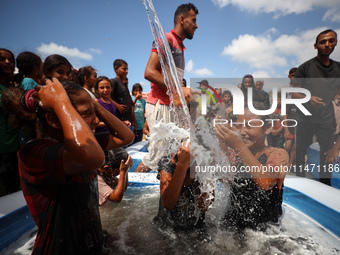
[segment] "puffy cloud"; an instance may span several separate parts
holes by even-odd
[[[93,58],[94,57],[90,54],[83,52],[76,48],[69,48],[65,46],[59,45],[53,42],[49,43],[51,44],[40,43],[42,44],[37,48],[38,52],[39,53],[47,55],[54,54],[59,54],[67,58],[69,57],[72,58],[76,58],[88,60],[92,60]]]
[[[328,9],[327,13],[335,8],[340,8],[340,0],[325,0],[321,1],[317,0],[284,0],[286,1],[278,0],[256,0],[258,1],[250,0],[211,0],[214,4],[221,8],[222,8],[228,5],[233,5],[238,7],[242,10],[258,13],[273,13],[275,18],[286,15],[291,14],[300,14],[308,12],[318,8],[324,8]],[[335,22],[340,22],[339,17],[333,13],[329,15],[330,19]]]
[[[195,71],[194,67],[194,63],[193,60],[189,60],[186,64],[185,70],[190,73],[193,73],[199,76],[204,76],[213,75],[213,72],[210,70],[206,68],[196,69]]]
[[[89,48],[89,51],[99,54],[103,53],[102,52],[102,50],[101,49]]]
[[[257,79],[270,78],[270,76],[267,71],[257,71],[252,74],[255,80]]]
[[[323,18],[323,21],[330,20],[331,22],[335,22],[340,23],[340,7],[337,8],[329,9],[325,14]]]
[[[241,35],[236,39],[232,40],[230,44],[223,49],[222,55],[227,55],[232,57],[232,60],[248,64],[250,67],[259,69],[272,71],[276,67],[284,67],[290,65],[299,65],[309,59],[316,55],[316,51],[314,48],[314,44],[316,36],[319,32],[328,28],[322,27],[304,31],[301,31],[294,35],[282,35],[275,39],[272,38],[270,34],[266,33],[264,35],[256,36],[247,34]],[[332,55],[334,56],[338,54],[339,50],[337,47]],[[336,29],[335,32],[339,33],[340,29]]]

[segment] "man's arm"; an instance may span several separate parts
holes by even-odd
[[[161,88],[166,89],[167,89],[166,84],[165,86],[164,78],[160,70],[161,70],[161,65],[159,59],[158,53],[156,52],[151,52],[147,65],[145,69],[144,78]]]

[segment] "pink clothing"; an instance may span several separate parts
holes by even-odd
[[[99,200],[99,205],[102,205],[107,199],[113,191],[113,189],[107,184],[106,183],[100,175],[98,175],[98,182]]]

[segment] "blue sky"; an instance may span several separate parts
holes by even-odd
[[[186,67],[184,78],[189,82],[191,78],[239,78],[248,73],[253,74],[255,78],[274,78],[287,77],[289,68],[299,65],[316,55],[313,45],[317,34],[327,28],[332,28],[340,34],[340,0],[257,0],[192,0],[199,10],[197,18],[198,28],[193,39],[183,41],[187,49],[185,53]],[[16,55],[23,51],[32,51],[45,59],[48,55],[56,53],[64,55],[76,69],[86,65],[92,65],[99,74],[111,78],[115,76],[112,65],[113,61],[118,58],[125,59],[129,65],[129,87],[138,82],[142,84],[146,92],[150,90],[149,82],[144,79],[144,69],[149,56],[153,39],[145,8],[141,0],[126,0],[122,1],[110,0],[85,0],[81,1],[69,0],[50,1],[46,0],[13,0],[2,3],[0,19],[0,28],[1,34],[0,47],[10,49]],[[173,28],[173,15],[177,7],[186,1],[177,1],[153,0],[154,7],[166,33]],[[340,61],[340,44],[330,57]],[[196,88],[196,83],[190,85]]]

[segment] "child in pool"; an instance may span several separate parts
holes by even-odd
[[[264,222],[278,222],[282,212],[282,202],[283,184],[286,173],[283,167],[288,165],[289,158],[288,154],[284,149],[265,146],[265,139],[271,128],[270,123],[266,123],[265,119],[270,119],[266,116],[258,116],[252,113],[246,107],[244,115],[237,116],[237,124],[230,127],[230,124],[224,125],[216,125],[215,130],[216,134],[220,141],[221,148],[226,151],[229,157],[236,154],[236,159],[234,163],[240,171],[236,173],[231,184],[231,193],[226,213],[224,219],[225,224],[229,227],[239,229],[260,227]],[[264,110],[266,106],[254,103],[255,109]],[[270,170],[265,171],[264,167],[276,167],[274,172]],[[250,120],[252,127],[248,124]],[[229,147],[228,151],[225,146]]]
[[[99,76],[95,84],[95,92],[97,93],[98,97],[97,101],[106,109],[114,115],[116,115],[116,111],[114,103],[112,99],[111,98],[112,87],[111,82],[109,78],[105,76]],[[105,124],[102,120],[96,128],[96,132],[108,132],[108,129]]]
[[[160,182],[160,194],[161,192],[158,214],[154,221],[157,225],[163,228],[170,226],[177,230],[190,230],[195,228],[203,230],[205,225],[205,214],[211,202],[207,200],[208,194],[200,192],[199,182],[190,176],[190,142],[183,142],[182,146],[179,147],[176,156],[169,161],[169,158],[163,157],[159,163],[160,170],[159,174]]]
[[[52,54],[54,55],[49,55],[45,60],[43,66],[43,72],[47,79],[57,78],[60,81],[66,80],[66,81],[71,79],[70,75],[73,68],[69,61],[64,57],[60,55],[56,54]]]
[[[33,254],[102,254],[103,238],[99,211],[97,169],[101,166],[105,158],[104,150],[110,150],[124,146],[133,140],[133,133],[120,121],[90,97],[88,93],[79,85],[70,81],[64,81],[63,85],[54,77],[53,82],[47,79],[46,86],[35,86],[35,96],[39,106],[37,116],[43,123],[46,133],[46,139],[33,140],[22,146],[18,154],[21,185],[27,205],[38,228]],[[110,133],[93,134],[95,129],[99,122],[97,115],[108,125]]]
[[[105,158],[105,161],[102,167],[98,169],[98,179],[99,201],[99,205],[101,205],[108,199],[111,201],[118,203],[122,200],[124,193],[128,186],[128,170],[131,166],[133,161],[131,157],[124,148],[121,148],[109,151],[108,150],[108,154]],[[118,180],[116,176],[120,175]]]
[[[10,87],[4,91],[1,98],[1,101],[4,111],[9,113],[11,118],[11,123],[14,128],[21,128],[21,143],[27,142],[32,139],[41,138],[41,133],[36,119],[36,115],[35,111],[36,105],[32,96],[34,92],[34,89],[29,90],[25,90],[19,87]]]

